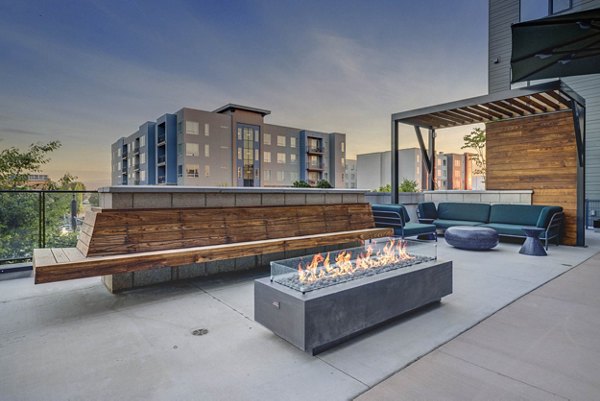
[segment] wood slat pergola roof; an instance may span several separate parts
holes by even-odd
[[[586,101],[561,81],[555,81],[539,85],[515,89],[438,105],[392,114],[392,121],[429,129],[439,129],[479,123],[486,123],[503,120],[561,111],[571,110],[573,106],[573,101],[584,107]]]

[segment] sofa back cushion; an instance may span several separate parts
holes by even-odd
[[[562,207],[552,207],[541,205],[518,205],[496,204],[491,206],[490,219],[490,223],[511,224],[526,226],[546,227],[553,213],[552,211],[562,211]]]
[[[410,218],[408,213],[405,207],[402,205],[394,204],[396,205],[388,204],[372,204],[371,207],[373,211],[377,210],[390,211],[399,213],[404,218],[404,222],[406,223],[410,221]]]
[[[486,223],[488,222],[490,211],[490,205],[481,203],[458,203],[446,202],[444,203],[439,203],[437,213],[439,219],[448,220],[453,220],[472,221]]]
[[[436,208],[435,203],[431,202],[423,202],[418,204],[417,208],[421,219],[436,219],[439,217],[438,216]]]

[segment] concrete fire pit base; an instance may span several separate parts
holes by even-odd
[[[268,278],[255,280],[254,298],[254,316],[255,320],[295,346],[314,355],[327,349],[382,323],[425,305],[438,301],[443,297],[452,293],[452,262],[435,261],[405,268],[309,292],[305,294],[273,282]]]

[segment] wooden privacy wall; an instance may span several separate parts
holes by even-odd
[[[533,189],[532,203],[539,205],[555,205],[563,207],[565,214],[565,230],[562,243],[570,245],[576,245],[577,203],[577,151],[573,119],[571,111],[562,112],[512,120],[487,123],[487,166],[486,189],[497,190]]]
[[[366,203],[350,204],[301,205],[291,206],[270,206],[202,208],[130,209],[110,209],[87,212],[77,246],[80,252],[86,256],[95,256],[187,248],[255,241],[375,228],[370,204]]]

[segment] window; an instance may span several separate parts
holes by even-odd
[[[121,149],[120,146],[117,150],[117,157],[121,157]]]
[[[145,135],[142,135],[140,138],[139,145],[141,146],[145,146]]]
[[[237,133],[237,139],[241,141],[242,139],[242,128],[238,128]]]
[[[454,177],[456,178],[460,178],[461,176],[461,172],[459,171],[454,171]]]
[[[277,146],[284,147],[286,146],[286,137],[284,136],[277,136]]]
[[[186,166],[186,173],[187,177],[199,177],[199,165],[189,164],[187,165]]]
[[[264,180],[266,181],[270,181],[271,179],[271,170],[264,170]]]
[[[177,152],[179,156],[183,156],[183,143],[179,143],[177,146]]]
[[[145,181],[146,179],[146,174],[145,170],[141,170],[143,171],[140,171],[140,179],[141,181]]]
[[[277,171],[277,181],[279,182],[283,182],[285,177],[284,175],[284,171]]]
[[[541,18],[567,10],[572,7],[572,0],[520,0],[520,21],[527,21]]]
[[[177,132],[178,134],[182,134],[183,132],[182,126],[182,122],[178,122],[177,125]]]
[[[259,142],[259,131],[260,130],[256,129],[254,131],[254,140],[255,142]]]
[[[210,175],[210,165],[205,165],[204,168],[204,173],[205,177],[209,177]]]
[[[271,145],[271,134],[265,133],[263,135],[263,143],[266,145]]]
[[[205,144],[204,147],[204,156],[208,158],[209,156],[210,158],[210,148],[209,144]]]
[[[290,154],[290,162],[296,162],[296,155],[297,154],[294,153]]]
[[[345,167],[345,158],[341,158],[341,163],[342,167]]]
[[[241,160],[242,160],[242,148],[240,147],[238,147],[237,151],[238,155],[238,159]]]
[[[290,147],[292,148],[296,148],[296,139],[295,137],[291,137],[290,140]]]
[[[121,163],[120,160],[117,164],[117,170],[121,170],[122,166],[121,168]]]
[[[241,167],[238,167],[237,171],[237,175],[238,179],[241,179],[242,177],[242,171]]]
[[[344,153],[345,151],[345,142],[341,142],[341,152]]]
[[[264,162],[270,163],[271,161],[271,152],[267,151],[264,152],[264,158],[263,156]]]
[[[258,162],[259,158],[259,150],[257,149],[256,148],[254,152],[255,153],[254,157],[256,161],[257,160]]]
[[[186,134],[195,135],[199,135],[199,122],[187,121],[185,122],[186,130]]]
[[[280,164],[285,164],[286,162],[286,154],[284,153],[277,153],[277,163]]]
[[[191,157],[199,156],[199,144],[193,143],[187,143],[185,144],[186,152],[186,156],[193,156]]]
[[[141,153],[140,156],[140,164],[144,164],[146,162],[146,158],[145,153]]]
[[[209,130],[209,125],[210,124],[206,123],[204,125],[204,135],[208,137],[210,133]]]
[[[457,159],[457,160],[454,161],[454,166],[459,167],[461,166],[461,161]]]
[[[178,165],[177,170],[177,175],[178,177],[182,177],[183,175],[183,167],[182,165]]]

